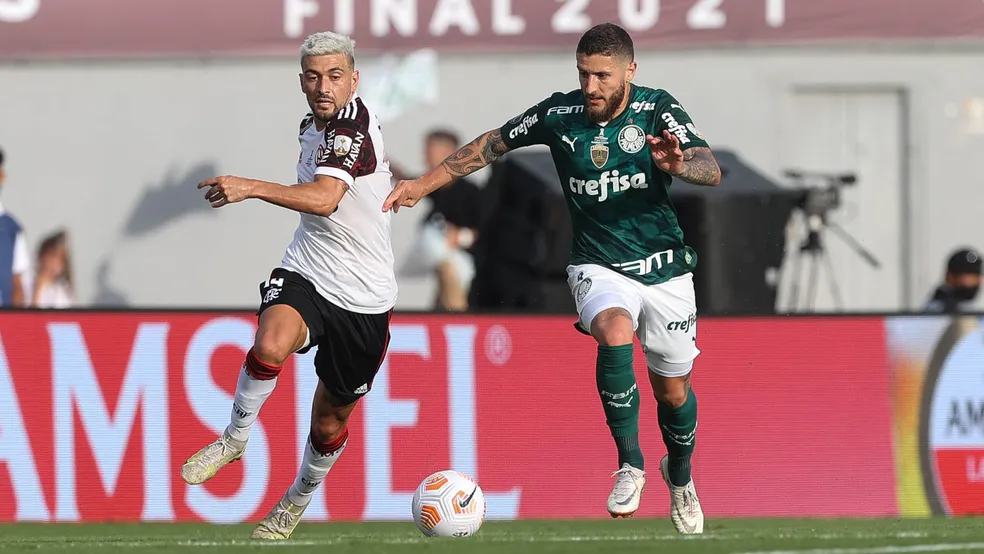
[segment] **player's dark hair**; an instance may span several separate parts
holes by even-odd
[[[452,131],[445,129],[437,129],[428,133],[426,137],[426,141],[429,142],[436,140],[445,141],[452,143],[454,147],[458,147],[460,144],[460,140],[458,135]]]
[[[3,165],[4,159],[4,154],[2,148],[0,148],[0,167],[4,166]]]
[[[576,52],[589,56],[598,55],[622,58],[634,62],[634,47],[633,42],[628,32],[616,24],[604,23],[593,27],[583,34],[578,44]]]

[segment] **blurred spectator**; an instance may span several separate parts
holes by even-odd
[[[38,269],[34,280],[31,306],[38,308],[69,308],[75,305],[75,296],[67,237],[67,232],[59,231],[45,238],[39,248],[37,264]]]
[[[972,249],[962,249],[953,253],[948,260],[944,281],[935,291],[933,295],[925,307],[925,311],[943,313],[956,313],[964,310],[975,299],[982,281],[982,259],[980,253]]]
[[[28,251],[22,228],[15,218],[8,213],[0,202],[0,305],[7,307],[23,307],[26,300],[24,282],[29,272],[30,262]],[[5,179],[4,154],[0,148],[0,190],[2,190]]]
[[[432,208],[424,220],[414,252],[405,270],[412,273],[433,272],[437,278],[437,297],[435,301],[435,309],[443,311],[465,311],[468,307],[468,294],[475,270],[473,257],[469,251],[475,241],[481,220],[481,189],[466,177],[429,194]],[[430,132],[426,137],[424,154],[428,170],[438,166],[461,146],[458,136],[449,130],[439,129]]]

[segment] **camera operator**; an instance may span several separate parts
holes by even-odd
[[[938,287],[924,309],[927,312],[945,313],[950,314],[966,311],[977,295],[982,279],[982,259],[980,253],[972,249],[962,249],[953,253],[948,260],[944,283]]]

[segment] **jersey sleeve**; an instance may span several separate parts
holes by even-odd
[[[540,144],[545,144],[547,135],[545,125],[545,116],[551,99],[548,98],[533,106],[505,123],[500,129],[501,137],[508,148],[513,149]]]
[[[652,135],[658,137],[662,136],[664,129],[675,135],[680,142],[681,151],[696,147],[705,147],[709,146],[704,137],[694,123],[690,115],[680,103],[670,94],[664,91],[657,103],[654,122],[654,127],[651,131]]]
[[[365,107],[356,102],[342,109],[338,115],[332,119],[324,133],[324,143],[319,147],[316,174],[338,178],[351,187],[356,178],[376,172],[377,161],[374,146],[370,133],[370,117]]]

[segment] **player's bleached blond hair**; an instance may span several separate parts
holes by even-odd
[[[351,37],[327,31],[312,34],[306,38],[300,49],[301,59],[312,56],[321,56],[339,54],[345,54],[354,70],[355,65],[355,58],[354,54],[355,42]]]

